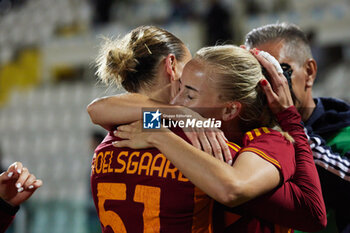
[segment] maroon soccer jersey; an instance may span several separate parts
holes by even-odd
[[[214,222],[215,228],[221,227],[218,232],[226,232],[271,233],[285,233],[293,232],[292,228],[309,232],[319,231],[326,226],[326,212],[319,180],[312,153],[301,122],[301,118],[294,106],[293,106],[277,114],[278,121],[284,131],[288,132],[294,138],[293,148],[290,147],[291,143],[284,138],[280,133],[266,128],[259,128],[246,133],[244,140],[244,147],[240,151],[250,151],[260,156],[275,165],[279,170],[283,178],[282,184],[278,187],[270,192],[235,208],[231,208],[215,205],[216,215]],[[231,212],[231,213],[222,214],[222,208]],[[232,156],[237,159],[238,153]],[[224,230],[223,226],[230,226]]]
[[[223,207],[217,204],[214,209],[215,218],[215,232],[228,232],[232,233],[236,232],[259,233],[289,233],[293,230],[270,222],[265,221],[262,219],[276,219],[267,208],[269,208],[269,201],[273,202],[277,200],[283,203],[285,196],[280,195],[271,201],[267,196],[259,197],[249,203],[245,204],[222,215]],[[234,162],[241,153],[247,151],[252,152],[274,165],[280,172],[283,177],[282,183],[284,183],[291,178],[295,171],[295,154],[293,144],[284,138],[281,133],[269,128],[263,127],[252,130],[246,133],[243,139],[243,146],[238,153],[232,154]],[[261,206],[265,207],[265,215],[260,218],[254,217],[257,212],[262,211]],[[261,205],[252,205],[253,202],[258,203]],[[274,209],[277,210],[278,206]]]
[[[212,210],[213,200],[196,187],[186,178],[182,174],[167,158],[156,149],[151,149],[135,150],[128,148],[114,148],[111,143],[119,139],[110,133],[98,147],[97,146],[92,164],[91,184],[93,197],[99,216],[103,233],[119,232],[138,233],[155,233],[159,232],[164,233],[172,232],[176,233],[197,232],[212,232]],[[177,134],[188,142],[189,141],[180,129]],[[232,151],[237,150],[234,144],[229,144]]]
[[[289,141],[279,132],[275,130],[263,127],[252,130],[246,133],[243,139],[243,144],[240,153],[247,151],[252,152],[258,155],[262,158],[276,166],[276,167],[280,172],[283,177],[283,183],[290,179],[295,172],[295,153],[293,143]]]

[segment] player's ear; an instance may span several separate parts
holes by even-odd
[[[174,54],[168,54],[168,55],[165,60],[165,66],[167,74],[169,75],[170,81],[175,81],[177,79],[176,76],[176,62],[177,64],[176,58]]]
[[[232,101],[225,103],[225,107],[223,109],[222,117],[223,121],[228,121],[232,120],[238,116],[241,110],[242,105],[241,104],[240,102],[235,101]]]

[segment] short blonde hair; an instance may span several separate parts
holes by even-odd
[[[221,93],[219,98],[223,101],[239,101],[242,105],[242,110],[239,115],[240,121],[240,131],[245,132],[258,127],[265,126],[276,129],[280,131],[278,124],[267,103],[267,99],[260,86],[259,82],[263,77],[261,65],[255,57],[247,50],[233,45],[224,45],[220,46],[206,47],[199,50],[195,55],[194,59],[205,62],[205,66],[211,77],[214,87]],[[285,135],[288,140],[289,138]]]

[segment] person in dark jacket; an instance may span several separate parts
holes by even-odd
[[[294,94],[294,102],[304,122],[310,145],[313,151],[314,158],[319,174],[328,213],[335,213],[336,224],[336,228],[331,228],[332,224],[329,225],[326,232],[334,233],[339,232],[350,232],[350,154],[350,105],[342,100],[331,98],[313,98],[312,93],[313,84],[316,77],[317,69],[317,65],[312,56],[310,46],[305,34],[300,28],[293,24],[282,23],[267,25],[252,30],[246,36],[245,46],[249,49],[254,47],[268,52],[276,58],[283,67],[291,73],[290,86]],[[332,223],[330,218],[327,223]]]

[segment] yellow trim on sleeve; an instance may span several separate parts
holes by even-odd
[[[240,147],[237,145],[233,143],[227,142],[226,144],[231,148],[237,152],[240,150]]]
[[[269,129],[266,127],[262,127],[262,130],[266,133],[270,133]]]
[[[254,138],[251,132],[249,131],[246,133],[250,141],[252,141]]]
[[[280,163],[276,160],[267,155],[262,151],[258,149],[250,147],[246,147],[248,148],[243,148],[241,151],[241,152],[248,151],[255,153],[260,156],[267,160],[268,161],[274,164],[280,168],[281,168],[281,167]]]
[[[255,130],[254,128],[254,131],[257,137],[261,135],[261,133],[257,127]]]

